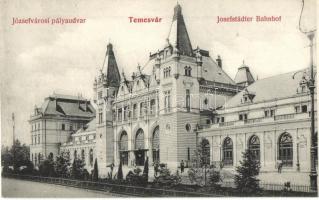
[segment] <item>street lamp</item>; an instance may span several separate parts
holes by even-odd
[[[317,190],[317,175],[316,166],[317,150],[316,141],[317,139],[315,133],[314,104],[314,100],[315,80],[314,76],[313,55],[313,44],[314,46],[313,40],[315,36],[316,29],[312,27],[312,30],[302,30],[301,25],[301,18],[303,13],[304,7],[304,0],[302,0],[302,6],[299,21],[299,29],[302,33],[306,34],[308,38],[310,41],[310,77],[306,79],[304,76],[303,78],[309,90],[311,99],[311,152],[311,157],[310,159],[311,163],[310,180],[310,185],[312,190]]]

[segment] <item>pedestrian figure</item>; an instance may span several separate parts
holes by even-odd
[[[278,163],[278,173],[281,173],[283,164],[282,160],[279,160]]]
[[[154,169],[155,175],[156,177],[159,169],[159,165],[158,162],[155,162],[154,165]]]
[[[182,159],[180,164],[181,172],[182,174],[184,171],[184,166],[185,168],[184,163],[184,161]]]

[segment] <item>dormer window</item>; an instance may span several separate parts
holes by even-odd
[[[266,109],[264,112],[264,117],[267,117],[265,118],[270,117],[274,117],[275,115],[275,109]]]
[[[247,87],[243,93],[243,97],[241,101],[242,103],[246,103],[253,102],[254,96],[255,98],[255,93],[251,92],[250,93],[247,89]]]

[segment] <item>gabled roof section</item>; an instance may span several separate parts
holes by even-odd
[[[180,5],[178,4],[177,4],[174,9],[174,14],[173,19],[168,37],[168,42],[172,45],[178,49],[181,55],[187,55],[192,56],[193,54],[192,46],[190,41],[186,27],[182,13],[182,9]]]
[[[202,63],[203,69],[203,78],[208,81],[212,81],[221,83],[230,84],[234,85],[235,83],[227,74],[222,68],[218,66],[216,62],[210,57],[203,56],[202,58],[203,64]]]
[[[93,118],[90,122],[84,125],[85,126],[81,128],[76,131],[72,136],[82,135],[82,134],[86,132],[87,133],[95,131],[94,132],[96,131],[96,118]]]
[[[95,116],[95,110],[91,103],[87,100],[82,97],[73,96],[67,95],[59,95],[55,94],[46,98],[41,110],[43,115],[55,115],[59,116],[78,117],[91,118]]]
[[[233,97],[226,103],[228,108],[231,107],[235,107],[243,104],[244,102],[242,100],[243,96],[246,92],[247,89],[250,93],[255,95],[252,103],[256,103],[265,101],[269,101],[277,99],[286,98],[292,97],[298,95],[297,90],[300,84],[304,69],[299,71],[291,72],[270,77],[258,80],[250,85],[244,90],[240,92]]]
[[[113,46],[110,42],[107,46],[107,50],[102,70],[106,77],[106,83],[109,87],[110,86],[118,87],[120,83],[120,75],[118,67],[115,56],[113,50]]]

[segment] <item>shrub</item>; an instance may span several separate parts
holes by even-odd
[[[154,179],[154,183],[158,184],[162,186],[166,186],[168,187],[177,185],[181,182],[181,178],[178,171],[177,170],[176,174],[171,174],[170,170],[167,168],[165,164],[160,164],[159,175]]]

